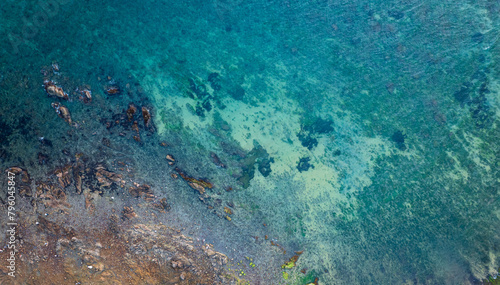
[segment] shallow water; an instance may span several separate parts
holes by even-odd
[[[38,174],[50,166],[29,165],[36,157],[39,136],[54,142],[51,164],[56,164],[66,143],[60,137],[73,128],[55,115],[43,87],[43,73],[55,61],[60,67],[59,82],[70,90],[89,84],[96,99],[85,107],[76,100],[66,103],[79,127],[77,144],[69,147],[92,154],[104,135],[117,147],[108,153],[133,159],[138,175],[171,200],[172,208],[165,220],[186,230],[193,237],[207,240],[233,260],[227,267],[246,274],[241,277],[254,284],[305,284],[319,277],[319,284],[470,284],[498,274],[500,245],[499,172],[500,142],[499,27],[500,3],[493,1],[356,1],[243,1],[239,0],[189,1],[51,1],[6,1],[1,8],[1,106],[3,130],[1,168],[19,164]],[[117,131],[106,133],[98,120],[126,108],[131,101],[151,109],[155,132],[142,135],[140,145],[129,136],[120,137]],[[179,167],[193,176],[208,179],[215,187],[209,190],[204,204],[187,184],[169,179],[173,168],[166,163],[160,141],[167,141]],[[113,97],[103,92],[110,80],[117,83],[124,92]],[[280,268],[296,251],[303,251],[293,269]],[[234,207],[229,222],[223,209],[229,203]],[[25,133],[21,132],[25,123],[32,127]],[[257,266],[249,267],[247,257]]]

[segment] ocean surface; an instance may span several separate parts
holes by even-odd
[[[0,165],[3,170],[16,165],[28,170],[32,177],[42,177],[50,168],[61,164],[65,150],[93,155],[101,144],[110,147],[102,161],[116,157],[133,162],[136,176],[150,184],[157,195],[165,196],[172,207],[162,222],[185,230],[191,237],[209,242],[231,260],[225,267],[248,284],[310,284],[362,284],[478,284],[496,281],[500,263],[500,2],[488,0],[471,1],[285,0],[212,0],[204,1],[132,0],[88,1],[60,0],[20,1],[4,0],[0,5],[0,128]],[[132,103],[151,112],[151,121],[135,134],[111,125],[115,114],[124,114]],[[172,172],[211,182],[205,193],[172,176]],[[61,102],[71,113],[71,124],[54,112],[53,102]],[[49,84],[63,88],[70,100],[47,96]],[[92,91],[92,101],[84,103],[82,90]],[[172,155],[176,165],[170,166],[166,154]],[[50,148],[42,146],[47,138],[52,143]]]

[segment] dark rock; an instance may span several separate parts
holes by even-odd
[[[209,74],[208,79],[210,85],[214,91],[218,91],[222,89],[221,88],[219,74],[214,72],[214,73]]]
[[[39,141],[42,146],[46,146],[51,147],[53,146],[52,141],[46,138],[42,137],[39,140]]]
[[[197,84],[194,79],[189,78],[188,80],[189,84],[189,89],[193,92],[197,99],[201,99],[205,97],[205,96],[209,94],[206,91],[206,86],[200,83],[201,84]]]
[[[202,103],[202,107],[208,112],[211,111],[212,107],[212,106],[209,100],[208,99],[206,100]]]
[[[243,188],[248,188],[250,182],[253,178],[255,174],[255,164],[257,164],[259,172],[266,178],[271,172],[271,163],[274,163],[274,158],[270,157],[266,150],[257,143],[252,150],[244,157],[239,161],[241,166],[242,172],[239,176],[238,181],[242,184]]]
[[[13,130],[5,121],[4,122],[0,116],[0,129],[2,130],[0,133],[0,146],[7,146],[9,143],[8,138],[13,132]]]
[[[259,172],[265,177],[267,177],[271,172],[271,163],[274,163],[274,158],[273,159],[272,157],[268,159],[264,159],[259,162],[258,167]]]
[[[310,167],[311,168],[314,168],[314,166],[309,163],[310,159],[309,157],[304,157],[299,159],[301,160],[298,163],[297,168],[299,171],[300,172],[304,171],[308,171]]]
[[[297,135],[302,145],[310,150],[317,146],[318,142],[317,137],[318,139],[319,135],[330,133],[334,131],[333,124],[332,120],[326,120],[318,117],[311,122],[313,123],[302,123],[300,132]]]
[[[311,150],[318,145],[318,142],[316,138],[311,137],[311,134],[303,131],[302,131],[297,134],[297,135],[299,139],[301,142],[302,146],[306,147],[307,149]]]
[[[395,143],[397,148],[401,150],[401,151],[405,151],[407,148],[405,143],[405,139],[406,137],[403,133],[402,131],[398,130],[395,132],[394,132],[391,138]]]
[[[170,210],[171,208],[170,204],[168,203],[166,198],[162,198],[159,202],[151,204],[154,206],[152,207],[154,207],[161,211],[165,211],[165,212]]]
[[[304,126],[304,129],[313,133],[322,134],[333,132],[334,130],[332,124],[334,123],[330,120],[325,120],[321,118],[317,118],[314,123],[308,126]]]
[[[214,164],[218,167],[222,168],[226,168],[226,166],[220,159],[216,153],[212,152],[210,152],[211,159]]]
[[[470,85],[466,83],[461,87],[461,89],[460,90],[455,92],[454,95],[455,99],[459,102],[462,104],[460,105],[462,105],[470,100],[470,92],[471,94]]]
[[[482,43],[484,39],[484,35],[481,33],[479,32],[471,36],[472,43],[473,42],[478,43]]]
[[[485,96],[484,95],[476,97],[472,101],[470,107],[470,111],[471,115],[475,122],[476,127],[480,128],[484,128],[490,121],[489,107]]]
[[[103,138],[102,140],[102,144],[105,146],[110,147],[110,140],[107,138]]]
[[[205,117],[204,110],[202,106],[201,107],[200,103],[198,103],[195,109],[195,114],[200,117]]]
[[[238,180],[244,189],[248,188],[250,185],[250,181],[254,178],[255,172],[255,167],[252,165],[253,166],[249,167],[242,168],[242,174],[238,179]]]
[[[486,67],[478,70],[471,76],[469,80],[464,83],[459,90],[454,93],[455,99],[460,103],[461,107],[465,107],[467,105],[472,118],[476,126],[477,127],[482,129],[492,124],[492,118],[493,116],[490,109],[490,105],[487,99],[487,95],[491,92],[489,89],[489,80],[488,73],[490,72]]]
[[[49,161],[49,156],[46,154],[44,154],[40,152],[36,155],[38,156],[38,161],[39,165],[44,165],[48,163]]]
[[[7,160],[8,156],[8,154],[6,150],[2,149],[0,149],[0,159],[3,161]]]
[[[388,16],[389,16],[397,20],[399,20],[403,18],[404,16],[404,12],[396,10],[389,10],[388,12]]]
[[[235,88],[230,91],[230,94],[234,99],[239,100],[243,100],[245,95],[245,90],[240,86],[236,86]]]

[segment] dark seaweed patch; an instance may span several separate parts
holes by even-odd
[[[192,97],[194,92],[195,99],[202,99],[208,95],[206,86],[204,84],[200,83],[197,84],[194,79],[190,78],[188,80],[189,85],[189,89],[192,93],[191,92],[190,97]]]
[[[311,150],[318,145],[318,137],[323,134],[327,134],[334,131],[333,124],[332,120],[326,120],[318,117],[313,120],[312,119],[312,123],[304,123],[301,125],[301,129],[297,135],[297,136],[301,142],[302,146],[303,146]]]
[[[215,72],[214,73],[210,73],[208,77],[208,82],[209,80],[210,85],[214,91],[220,91],[221,89],[219,74]]]
[[[489,85],[489,80],[487,75],[490,71],[486,68],[477,71],[471,76],[470,81],[464,82],[460,89],[454,93],[454,98],[459,102],[462,107],[469,106],[469,111],[476,127],[480,128],[484,128],[492,123],[492,115],[487,100],[486,95],[491,92],[488,87]]]
[[[454,94],[455,99],[463,105],[464,104],[470,100],[470,92],[471,94],[470,84],[465,83],[465,84],[461,86],[460,90],[456,91]]]
[[[324,134],[332,132],[334,131],[332,124],[334,123],[330,120],[325,120],[321,118],[317,118],[313,124],[304,127],[305,130],[311,132],[311,133]]]
[[[234,88],[229,92],[232,97],[236,100],[243,100],[245,95],[245,91],[241,86],[237,86]]]
[[[205,115],[204,110],[200,103],[198,102],[197,106],[196,104],[195,112],[197,116],[201,117],[205,117]]]
[[[44,165],[48,164],[49,160],[50,160],[49,155],[39,152],[37,155],[38,160],[38,164],[40,165]]]
[[[300,171],[298,172],[308,171],[310,167],[311,168],[314,168],[314,165],[312,165],[309,163],[310,159],[309,157],[303,157],[302,159],[301,157],[298,163],[297,168]]]
[[[42,146],[53,147],[53,145],[52,141],[44,137],[41,137],[39,140],[39,141]]]
[[[202,107],[208,112],[211,111],[212,107],[212,106],[209,99],[207,99],[202,103]]]
[[[403,133],[402,131],[398,130],[394,132],[391,138],[395,143],[397,148],[401,150],[401,151],[405,151],[407,148],[405,143],[405,139],[406,137]]]
[[[274,158],[270,157],[271,158],[265,158],[259,161],[258,164],[258,169],[261,174],[265,177],[267,177],[271,172],[271,163],[274,163]]]
[[[32,127],[30,124],[31,119],[27,116],[25,115],[23,116],[22,116],[18,119],[17,128],[23,136],[29,136],[30,132],[31,130],[32,132]]]
[[[475,34],[471,37],[472,42],[478,43],[482,43],[484,39],[484,35],[481,33],[479,32]]]
[[[246,156],[240,159],[240,163],[242,171],[241,175],[238,178],[238,180],[243,187],[244,188],[248,188],[250,182],[253,178],[255,174],[255,164],[257,164],[258,169],[261,174],[266,178],[272,172],[271,167],[271,163],[274,163],[274,158],[270,157],[266,150],[261,146],[257,144]]]
[[[307,148],[307,149],[311,150],[318,145],[318,143],[317,139],[311,136],[311,134],[300,131],[297,135],[299,139],[301,142],[302,146]]]
[[[8,138],[13,133],[13,129],[0,117],[0,129],[2,130],[0,133],[0,146],[8,146],[9,143]]]
[[[397,20],[399,20],[403,18],[404,16],[404,12],[397,10],[390,10],[386,13],[388,13],[388,16],[393,18]]]

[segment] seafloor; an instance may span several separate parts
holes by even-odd
[[[225,0],[191,1],[144,0],[140,1],[4,0],[0,5],[0,117],[1,219],[0,284],[490,284],[498,284],[500,259],[500,1],[441,1]],[[15,213],[16,277],[9,276],[8,212]],[[16,176],[15,208],[8,208],[8,172]]]

